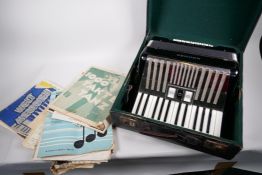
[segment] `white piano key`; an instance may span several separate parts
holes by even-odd
[[[153,59],[154,69],[153,70],[152,81],[151,86],[151,90],[154,90],[155,86],[156,76],[158,64],[158,60],[157,59]]]
[[[195,130],[198,131],[200,131],[201,121],[202,121],[203,107],[199,107],[198,112],[196,124]]]
[[[213,104],[217,104],[219,98],[223,87],[225,82],[226,78],[227,75],[224,73],[223,72],[222,77],[219,83],[220,83],[218,88],[214,99]]]
[[[148,116],[150,108],[152,103],[153,97],[154,96],[150,95],[148,101],[146,105],[146,108],[144,113],[143,116],[148,118],[150,116]]]
[[[139,109],[137,115],[142,115],[143,110],[145,105],[146,99],[147,101],[148,94],[144,93],[142,99],[141,103],[139,107]]]
[[[174,84],[178,83],[175,81],[177,81],[177,77],[180,67],[180,63],[177,63],[175,72],[173,84]]]
[[[179,102],[175,102],[175,104],[173,112],[171,118],[169,122],[171,124],[175,124],[175,123],[177,116],[179,106]]]
[[[183,127],[188,128],[189,126],[190,119],[192,110],[192,105],[188,105],[186,116],[185,121]]]
[[[164,68],[165,61],[163,60],[161,60],[160,63],[160,67],[158,75],[157,84],[157,91],[160,91],[160,87],[162,83],[163,68]]]
[[[147,61],[148,61],[147,75],[146,80],[146,89],[149,89],[149,85],[150,81],[151,71],[152,59],[150,58],[149,57]]]
[[[155,108],[156,106],[156,102],[158,97],[157,96],[153,96],[153,98],[151,106],[149,111],[148,118],[153,118],[153,116],[152,116]]]
[[[192,129],[193,129],[196,116],[196,114],[197,106],[193,105],[191,114],[189,123],[189,127],[187,128]]]
[[[214,91],[217,84],[217,81],[219,76],[219,72],[217,70],[214,77],[214,78],[212,82],[212,84],[209,94],[207,101],[207,103],[210,103],[213,96]]]
[[[217,111],[216,110],[212,110],[211,119],[210,121],[209,132],[210,135],[214,135],[215,125],[216,121]]]
[[[197,100],[201,89],[202,85],[205,75],[207,69],[206,68],[202,68],[200,78],[198,83],[197,90],[195,94],[195,100]]]
[[[195,69],[196,69],[193,65],[192,68],[189,79],[188,86],[186,87],[191,87],[192,83],[193,83],[193,79],[195,71]]]
[[[168,78],[170,66],[171,62],[169,61],[167,61],[166,64],[166,68],[165,72],[163,85],[162,88],[162,92],[164,93],[166,89],[166,86]]]
[[[172,98],[174,98],[175,97],[176,89],[177,88],[169,87],[167,97]]]
[[[136,98],[133,108],[131,113],[136,114],[137,108],[141,98],[142,94],[143,93],[139,92]]]
[[[160,120],[160,121],[164,122],[166,114],[166,111],[168,106],[169,100],[166,99],[164,103],[164,104],[161,115]]]
[[[179,113],[177,124],[177,126],[182,126],[182,124],[184,116],[186,104],[184,103],[182,103],[181,106]]]
[[[202,131],[203,133],[207,133],[208,124],[210,109],[208,108],[206,108],[205,111],[203,124]]]
[[[158,120],[158,118],[160,114],[159,115],[160,111],[162,105],[163,99],[161,96],[158,101],[157,107],[154,115],[154,119],[157,120]]]
[[[222,121],[223,117],[223,113],[221,111],[217,111],[216,119],[214,132],[214,136],[220,137],[221,133]]]
[[[187,73],[184,86],[187,87],[188,87],[189,79],[190,74],[191,72],[191,68],[192,68],[189,64]]]
[[[176,62],[173,62],[171,76],[170,77],[170,81],[168,82],[172,83],[173,82],[174,74],[176,66]]]
[[[191,88],[195,88],[196,80],[198,76],[199,72],[199,67],[195,67],[195,71],[193,77],[194,75],[194,78],[192,83]]]
[[[175,106],[175,101],[171,101],[170,104],[170,106],[168,110],[168,115],[167,116],[166,123],[170,123],[172,118],[173,111]]]
[[[184,64],[181,63],[180,66],[179,74],[178,75],[178,79],[176,84],[179,85],[180,85],[181,77],[182,77],[182,73],[184,68]]]
[[[206,96],[206,93],[210,83],[211,77],[213,73],[213,71],[209,69],[208,71],[208,75],[206,80],[204,81],[206,81],[205,84],[202,94],[201,99],[201,101],[205,101],[204,100]]]
[[[188,70],[188,65],[185,64],[183,73],[182,74],[181,82],[180,85],[183,86],[184,86],[185,78],[186,74]]]

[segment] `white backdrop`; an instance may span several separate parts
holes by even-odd
[[[49,80],[65,87],[83,70],[91,66],[104,67],[122,73],[127,73],[135,57],[145,35],[146,15],[146,0],[26,0],[0,0],[0,78],[1,82],[0,97],[0,109],[4,108],[36,83],[42,80]],[[113,159],[136,159],[147,158],[132,162],[138,174],[159,174],[160,169],[163,174],[186,171],[209,169],[213,167],[217,161],[223,161],[218,158],[174,144],[118,128],[115,136],[118,147]],[[239,161],[238,167],[262,172],[262,138],[261,134],[262,112],[261,104],[262,94],[262,62],[259,55],[259,39],[262,34],[262,19],[253,34],[244,55],[244,151],[235,158]],[[0,127],[0,164],[18,164],[31,162],[32,152],[21,147],[21,140],[15,135]],[[109,164],[91,171],[96,171],[102,174],[108,170],[113,174],[127,173],[128,165],[123,165],[126,169],[120,169],[118,163]],[[163,157],[160,159],[146,159],[152,157]],[[135,169],[130,164],[130,169]]]

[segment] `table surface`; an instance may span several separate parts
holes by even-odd
[[[0,109],[4,108],[36,83],[42,80],[48,80],[65,87],[82,71],[91,66],[97,66],[123,73],[127,73],[136,55],[145,35],[146,13],[146,0],[118,0],[84,1],[54,0],[40,1],[28,0],[23,2],[16,0],[2,0],[0,4],[0,56],[1,60],[0,69],[1,88],[0,95]],[[239,161],[237,167],[250,170],[262,172],[262,137],[261,133],[262,113],[261,103],[262,95],[261,91],[262,87],[262,62],[259,52],[259,41],[262,34],[262,19],[260,19],[244,53],[244,86],[243,90],[244,98],[243,132],[244,148],[242,152],[236,156],[234,160]],[[170,162],[176,162],[177,170],[182,170],[182,165],[178,168],[181,162],[195,162],[186,164],[186,168],[190,167],[196,170],[212,169],[216,162],[225,160],[178,145],[123,129],[118,128],[114,131],[117,148],[112,161],[132,159],[141,164],[145,163],[144,167],[148,166],[147,163],[156,160],[162,160],[166,165],[175,166]],[[32,163],[32,151],[23,148],[19,137],[0,126],[0,165],[6,165]]]

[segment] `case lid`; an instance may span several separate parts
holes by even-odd
[[[147,21],[147,33],[151,36],[158,36],[170,39],[177,39],[210,44],[216,46],[222,46],[237,49],[243,52],[261,13],[262,5],[262,0],[204,0],[200,1],[196,0],[148,0]]]

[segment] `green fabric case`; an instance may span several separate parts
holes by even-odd
[[[115,126],[123,127],[146,134],[158,136],[169,140],[177,142],[191,148],[228,159],[232,158],[242,149],[242,112],[243,108],[242,105],[243,59],[243,53],[262,10],[262,1],[260,0],[204,0],[200,1],[194,0],[148,0],[147,11],[147,29],[145,38],[134,62],[115,102],[111,110],[112,121]],[[240,67],[240,77],[237,86],[237,91],[234,97],[234,103],[232,106],[235,112],[229,125],[225,125],[222,132],[227,132],[227,138],[216,138],[208,135],[202,134],[182,128],[174,126],[169,126],[162,123],[137,116],[130,113],[130,102],[127,101],[134,96],[137,90],[130,91],[130,88],[136,89],[135,86],[139,86],[139,77],[135,68],[139,62],[139,57],[146,43],[153,37],[163,37],[171,40],[175,39],[208,44],[217,47],[224,47],[234,51],[238,54]]]

